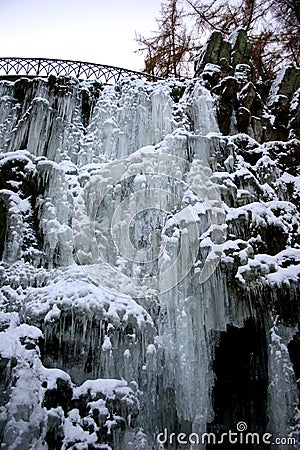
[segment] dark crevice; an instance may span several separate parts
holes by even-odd
[[[6,235],[7,227],[7,209],[5,206],[4,202],[1,200],[0,201],[0,258],[1,260],[3,255],[5,244]]]
[[[293,338],[288,345],[288,349],[290,357],[293,367],[295,375],[297,382],[299,398],[299,408],[300,406],[300,332],[298,332]]]
[[[219,343],[215,353],[213,368],[215,375],[215,385],[213,389],[213,406],[215,414],[215,420],[208,426],[208,430],[220,437],[222,433],[237,432],[237,425],[240,421],[247,423],[247,432],[252,433],[259,433],[261,437],[266,432],[267,420],[267,398],[268,380],[267,357],[267,347],[264,330],[253,319],[249,319],[243,328],[228,326],[227,331],[221,333]],[[268,449],[269,447],[263,444],[230,444],[225,438],[221,449],[251,449],[255,450]],[[219,444],[209,444],[206,449],[220,448]],[[240,432],[237,436],[240,440]]]

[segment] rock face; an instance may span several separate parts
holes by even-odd
[[[187,82],[169,80],[152,83],[128,77],[112,87],[68,78],[37,79],[0,82],[0,258],[0,439],[3,450],[49,449],[126,450],[196,449],[215,448],[223,433],[238,433],[240,450],[246,446],[246,431],[256,434],[246,448],[271,450],[275,438],[283,438],[277,449],[295,449],[299,443],[299,317],[300,230],[299,135],[299,68],[284,66],[272,84],[255,80],[255,71],[249,59],[250,47],[244,30],[239,30],[226,41],[220,33],[214,33],[196,59],[196,78]]]
[[[205,86],[214,93],[218,95],[218,103],[217,110],[220,129],[223,134],[230,134],[238,132],[246,133],[261,143],[266,141],[283,140],[294,137],[299,138],[299,103],[300,69],[290,65],[284,66],[270,88],[269,83],[264,83],[256,79],[254,66],[251,62],[251,44],[248,40],[245,30],[239,28],[226,41],[220,32],[213,32],[207,43],[196,57],[195,66],[195,74],[205,81]]]
[[[244,64],[249,64],[252,46],[248,40],[247,35],[244,29],[240,28],[233,32],[227,41],[223,36],[222,33],[218,31],[214,31],[205,45],[195,59],[195,75],[198,76],[204,71],[206,64],[213,64],[219,66],[225,74],[230,75],[237,65]]]

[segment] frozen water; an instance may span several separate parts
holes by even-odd
[[[269,430],[283,436],[293,421],[296,395],[294,373],[287,346],[296,334],[295,324],[283,317],[281,326],[275,321],[275,312],[284,311],[285,302],[295,311],[300,258],[298,240],[300,220],[295,201],[299,193],[299,177],[278,164],[274,143],[260,144],[246,135],[221,136],[216,117],[216,100],[198,79],[187,85],[176,81],[151,83],[134,79],[124,79],[118,84],[97,89],[91,84],[69,79],[54,84],[41,80],[27,82],[21,99],[16,97],[15,84],[0,82],[0,168],[3,175],[0,193],[7,229],[3,240],[0,301],[2,311],[0,355],[7,367],[8,393],[0,412],[5,449],[48,448],[51,433],[60,437],[62,447],[96,445],[100,433],[103,447],[126,450],[157,447],[153,435],[166,427],[171,431],[185,430],[201,435],[214,420],[214,358],[221,334],[226,332],[229,326],[241,328],[250,317],[260,323],[268,337],[268,392]],[[255,150],[255,164],[247,163],[247,155]],[[179,102],[174,92],[186,88]],[[84,95],[88,97],[87,110],[82,107]],[[61,403],[56,399],[62,392],[67,393]],[[42,350],[42,364],[38,344]]]

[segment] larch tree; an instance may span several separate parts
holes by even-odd
[[[192,60],[192,53],[194,49],[192,42],[191,35],[187,32],[187,28],[185,24],[184,17],[185,13],[183,8],[179,8],[179,0],[167,0],[161,4],[160,18],[157,19],[158,30],[151,38],[146,38],[137,32],[135,40],[139,43],[140,48],[136,51],[145,54],[145,72],[158,77],[179,77],[187,75],[186,67],[188,62]]]
[[[290,61],[300,66],[300,0],[240,0],[236,1],[214,0],[168,0],[161,5],[161,16],[157,20],[158,30],[151,38],[146,38],[137,33],[136,40],[141,47],[137,51],[145,54],[145,72],[162,77],[192,75],[191,64],[196,51],[201,45],[208,32],[219,30],[226,36],[239,27],[243,27],[247,32],[249,38],[253,45],[252,58],[257,70],[257,76],[263,79],[272,78],[285,61]]]

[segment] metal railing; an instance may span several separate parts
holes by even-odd
[[[48,77],[49,75],[62,76],[71,76],[78,79],[89,80],[96,80],[106,84],[112,84],[116,83],[122,78],[128,76],[134,76],[151,81],[158,81],[160,78],[145,73],[117,67],[87,62],[67,60],[40,58],[2,57],[0,60],[0,78],[36,77]]]

